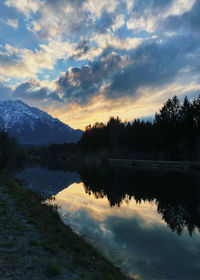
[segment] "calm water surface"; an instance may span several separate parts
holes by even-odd
[[[50,202],[61,206],[58,210],[63,222],[71,226],[73,230],[84,237],[130,276],[140,279],[200,279],[200,193],[199,174],[194,173],[188,174],[176,173],[137,171],[130,169],[81,170],[77,172],[51,171],[38,167],[26,169],[17,176],[27,181],[27,187],[40,192],[46,198],[52,195],[56,198]]]

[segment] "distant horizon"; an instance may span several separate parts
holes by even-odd
[[[95,0],[28,0],[5,0],[0,2],[0,42],[0,100],[11,99],[17,99],[21,100],[30,106],[36,107],[76,129],[84,129],[86,125],[97,122],[106,122],[110,116],[119,116],[122,121],[129,121],[154,115],[162,106],[167,99],[177,95],[181,100],[185,96],[196,98],[200,91],[199,59],[200,55],[200,9],[199,0],[178,0],[154,1],[112,0],[108,2]]]
[[[0,102],[5,102],[9,101],[20,102],[32,108],[35,108],[40,110],[50,115],[50,116],[59,120],[65,124],[69,126],[74,129],[76,129],[83,130],[84,132],[85,127],[83,128],[75,128],[70,126],[69,124],[62,121],[58,118],[51,115],[46,111],[39,108],[35,106],[31,106],[29,105],[25,102],[19,99],[8,99],[6,100],[0,100]],[[152,122],[154,118],[154,115],[149,115],[147,116],[143,116],[139,118],[136,118],[130,121],[131,122],[132,122],[137,119],[145,121],[149,121]],[[120,117],[116,115],[117,116],[109,116],[107,120],[106,122],[105,120],[105,123],[108,122],[111,117],[115,117],[113,118]],[[90,123],[85,126],[89,125],[93,125],[95,123]],[[124,123],[126,121],[125,119]]]

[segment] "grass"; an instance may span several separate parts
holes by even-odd
[[[29,241],[29,245],[33,247],[39,245],[52,257],[47,260],[40,260],[42,266],[46,262],[45,269],[46,275],[59,275],[62,271],[63,267],[67,267],[70,271],[76,271],[78,274],[77,279],[90,280],[88,279],[103,280],[124,280],[129,279],[121,273],[119,269],[114,266],[111,262],[106,259],[94,248],[79,236],[74,233],[69,227],[63,224],[54,206],[41,203],[41,199],[40,195],[32,191],[22,187],[20,181],[16,180],[5,174],[0,177],[0,185],[4,186],[4,190],[14,201],[16,209],[26,218],[27,222],[35,227],[42,237],[41,245],[37,243],[39,242],[32,237]],[[22,225],[16,223],[13,225],[22,233],[24,229]],[[0,215],[1,215],[10,209],[6,209],[5,211],[0,210]],[[8,227],[12,227],[12,223],[8,223]]]
[[[61,274],[62,266],[63,265],[59,262],[48,262],[46,268],[46,274],[50,276],[54,275],[55,276]]]

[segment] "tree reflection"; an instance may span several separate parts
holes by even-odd
[[[109,202],[111,207],[116,206],[120,207],[122,201],[130,201],[133,197],[137,203],[141,203],[143,201],[155,201],[157,205],[157,211],[161,214],[162,218],[173,231],[180,235],[186,228],[191,235],[196,230],[200,231],[200,206],[199,173],[193,173],[160,172],[154,171],[137,171],[131,168],[99,169],[92,168],[85,170],[83,169],[79,170],[80,175],[83,182],[86,193],[94,195],[97,199],[106,196]]]

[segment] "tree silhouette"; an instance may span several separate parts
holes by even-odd
[[[161,160],[167,160],[196,161],[200,160],[200,96],[192,101],[191,102],[186,96],[182,103],[176,95],[172,98],[167,100],[159,111],[155,115],[154,122],[146,122],[136,119],[131,122],[123,122],[117,117],[111,117],[107,123],[97,122],[93,125],[88,125],[85,130],[80,140],[75,148],[69,145],[60,145],[61,148],[50,146],[46,148],[46,154],[54,154],[54,158],[63,159],[72,154],[89,156],[101,157],[101,155],[108,157]]]

